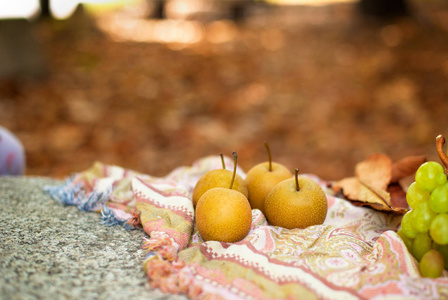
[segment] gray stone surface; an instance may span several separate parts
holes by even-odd
[[[100,223],[99,214],[82,212],[75,207],[62,205],[52,199],[41,190],[44,185],[54,185],[62,182],[47,178],[29,177],[0,177],[0,299],[187,299],[182,296],[164,294],[150,288],[141,265],[146,252],[141,248],[144,232],[137,230],[129,231],[119,226],[108,227]]]

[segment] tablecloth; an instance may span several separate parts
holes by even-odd
[[[226,243],[214,241],[203,242],[194,222],[194,209],[191,198],[193,189],[198,179],[207,171],[222,167],[220,158],[212,156],[200,159],[188,167],[180,167],[163,177],[156,177],[115,166],[97,162],[90,169],[74,174],[63,185],[47,187],[46,191],[62,203],[77,206],[82,210],[102,213],[104,225],[121,225],[129,229],[143,229],[147,235],[142,244],[148,252],[142,264],[151,285],[167,293],[185,294],[194,299],[413,299],[435,299],[448,298],[448,280],[446,270],[443,277],[433,279],[420,277],[418,263],[412,256],[396,232],[400,226],[401,216],[377,211],[370,208],[355,206],[343,199],[335,197],[327,187],[327,182],[311,174],[301,174],[311,178],[321,185],[327,194],[328,212],[325,223],[303,229],[286,229],[269,225],[262,213],[256,209],[252,210],[252,227],[246,238],[236,243]],[[226,156],[225,163],[229,169],[233,169],[233,161]],[[238,173],[244,178],[245,172],[238,167]]]

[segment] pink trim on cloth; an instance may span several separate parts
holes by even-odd
[[[148,235],[143,246],[148,252],[143,264],[151,286],[168,293],[184,294],[193,299],[308,299],[316,298],[329,299],[433,299],[448,298],[448,280],[446,270],[443,277],[435,279],[421,278],[418,269],[418,263],[412,256],[396,232],[400,225],[401,216],[380,212],[364,207],[358,207],[332,195],[325,182],[313,175],[304,175],[313,179],[323,187],[327,194],[329,209],[324,224],[303,229],[286,229],[269,225],[260,210],[252,210],[252,227],[247,237],[238,243],[203,242],[194,223],[194,210],[191,198],[193,188],[200,176],[209,170],[221,168],[221,160],[216,157],[207,157],[198,161],[191,167],[180,167],[164,178],[156,178],[116,167],[101,164],[76,176],[75,182],[92,191],[105,186],[111,177],[112,188],[109,201],[104,204],[116,210],[123,209],[123,216],[129,217],[129,223],[140,225]],[[225,159],[230,170],[233,163],[230,158]],[[244,172],[239,169],[239,173],[244,177]]]

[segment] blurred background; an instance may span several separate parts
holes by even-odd
[[[314,173],[329,181],[353,175],[355,163],[376,152],[385,153],[395,160],[408,155],[423,154],[436,161],[435,136],[448,133],[448,2],[444,0],[349,0],[342,1],[302,0],[243,1],[223,0],[110,1],[24,0],[19,1],[0,1],[0,125],[12,131],[23,143],[27,157],[26,175],[64,177],[87,168],[97,161],[118,165],[152,175],[163,176],[178,166],[189,165],[203,156],[238,153],[240,166],[246,171],[254,165],[267,159],[264,141],[269,142],[274,160],[303,173]]]

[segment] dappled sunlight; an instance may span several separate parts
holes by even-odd
[[[205,0],[186,1],[182,0],[172,0],[167,2],[165,9],[166,19],[151,19],[144,12],[151,11],[151,6],[146,1],[137,4],[127,5],[123,9],[105,14],[89,9],[89,12],[93,13],[99,29],[103,31],[112,40],[118,42],[158,43],[165,44],[170,48],[178,50],[194,46],[200,43],[208,43],[216,45],[235,42],[239,39],[247,41],[243,35],[253,29],[253,42],[248,42],[246,46],[254,50],[261,47],[270,51],[277,51],[283,48],[286,42],[285,31],[280,27],[289,26],[305,26],[339,22],[350,13],[343,10],[337,15],[333,14],[330,8],[327,13],[317,12],[317,4],[321,5],[342,2],[348,2],[353,0],[330,0],[325,2],[321,0],[267,1],[271,6],[259,5],[260,2],[246,2],[246,24],[242,28],[236,21],[231,19],[232,2],[220,2]],[[398,33],[393,30],[385,30],[384,37],[391,44],[397,43]],[[281,14],[282,22],[271,24],[263,16],[269,9],[275,21],[274,15]],[[277,4],[298,4],[308,10],[298,13],[298,9],[282,8]]]
[[[266,2],[274,3],[272,4],[291,5],[302,5],[321,6],[330,4],[343,3],[352,3],[357,1],[355,0],[269,0]]]
[[[205,41],[214,44],[219,44],[229,42],[235,39],[238,33],[238,29],[235,23],[230,20],[212,20],[207,22],[196,20],[189,20],[187,16],[209,9],[210,1],[187,1],[169,1],[166,8],[167,19],[150,19],[143,16],[137,16],[132,13],[115,13],[103,15],[99,14],[95,18],[99,28],[109,36],[113,40],[119,42],[135,42],[168,44],[172,49],[181,49],[200,42]],[[146,4],[142,4],[139,11],[144,10]]]
[[[171,0],[167,2],[166,9],[166,14],[168,18],[177,19],[187,19],[190,15],[201,12],[209,10],[213,4],[213,1],[203,0],[186,1],[184,0]]]
[[[230,41],[234,39],[237,33],[237,28],[233,22],[226,20],[222,20],[220,21],[216,21],[210,24],[207,29],[207,38],[211,43],[218,44]]]
[[[96,21],[99,29],[103,31],[112,40],[118,42],[160,43],[166,44],[173,49],[182,49],[196,44],[202,42],[206,42],[217,45],[234,41],[238,36],[240,30],[234,22],[230,20],[219,20],[206,23],[198,21],[176,20],[157,20],[130,18],[99,17]],[[273,28],[269,28],[264,30],[259,30],[255,36],[257,43],[266,50],[275,51],[281,49],[285,43],[285,38],[284,33],[279,29]],[[252,48],[255,45],[247,45]]]
[[[7,18],[21,18],[19,17],[31,18],[39,13],[39,0],[21,0],[19,1],[0,1],[0,19]]]
[[[129,19],[117,18],[98,18],[98,27],[105,32],[113,40],[120,42],[130,41],[133,42],[148,42],[169,43],[192,44],[196,43],[202,40],[204,36],[204,27],[200,22],[192,21],[162,20]]]

